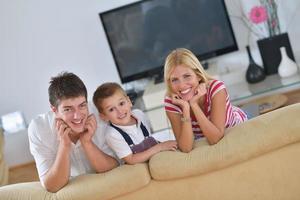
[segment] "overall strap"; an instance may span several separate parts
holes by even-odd
[[[142,122],[141,121],[140,127],[142,131],[145,138],[149,137],[150,135],[148,131],[145,126],[144,126]]]
[[[130,146],[134,144],[132,140],[129,136],[128,134],[118,127],[117,127],[111,123],[110,122],[110,126],[111,126],[117,130],[122,136],[128,145]]]

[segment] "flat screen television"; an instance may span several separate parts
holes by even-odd
[[[237,50],[238,48],[229,18],[224,0],[147,0],[140,1],[111,10],[99,14],[108,40],[121,81],[124,83],[151,76],[162,72],[164,61],[167,55],[176,48],[184,47],[189,49],[202,61],[220,55]]]

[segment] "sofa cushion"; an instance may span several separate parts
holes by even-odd
[[[299,115],[300,111],[300,104],[295,104],[265,114],[252,119],[237,126],[226,130],[225,136],[221,141],[214,145],[210,145],[204,140],[196,142],[193,150],[189,153],[175,152],[168,151],[157,154],[150,159],[149,166],[150,172],[153,179],[160,180],[168,180],[190,176],[197,175],[224,168],[234,164],[239,163],[258,156],[292,143],[300,142],[300,119]]]
[[[90,199],[111,199],[115,197],[123,195],[128,193],[133,192],[141,188],[146,186],[150,181],[150,176],[147,164],[143,163],[144,164],[128,165],[124,165],[116,168],[106,173],[98,174],[91,174],[79,176],[70,181],[65,187],[56,193],[57,198],[60,199],[85,200]]]

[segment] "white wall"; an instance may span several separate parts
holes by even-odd
[[[53,0],[49,1],[29,0],[0,0],[0,89],[1,93],[0,104],[0,115],[17,110],[23,111],[28,122],[38,114],[49,110],[48,96],[47,91],[49,79],[62,71],[70,71],[80,76],[87,85],[90,100],[93,92],[100,83],[107,81],[119,81],[119,79],[98,14],[100,12],[131,1],[128,0],[108,1],[91,0],[87,1],[79,0]]]
[[[38,114],[49,110],[47,90],[50,77],[64,70],[73,72],[80,76],[86,84],[89,92],[89,99],[97,86],[103,82],[108,81],[119,81],[119,79],[98,14],[100,12],[128,3],[135,1],[133,0],[90,0],[86,1],[80,0],[53,0],[49,1],[29,0],[0,0],[0,89],[1,93],[0,104],[0,115],[17,110],[23,111],[28,122]],[[300,52],[300,43],[298,37],[300,34],[300,27],[297,19],[300,19],[298,11],[291,21],[292,24],[288,30],[293,47],[295,52]],[[232,19],[234,29],[240,48],[243,49],[247,42],[247,38],[245,32],[247,30],[240,21]],[[297,8],[298,0],[289,0],[284,3],[290,15]],[[234,0],[225,0],[231,14],[239,13]]]

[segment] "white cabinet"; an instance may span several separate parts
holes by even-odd
[[[170,128],[170,124],[167,117],[165,112],[164,107],[160,107],[147,111],[146,112],[146,113],[150,121],[152,127],[152,131],[155,132],[166,129]]]
[[[14,133],[4,133],[4,143],[5,141],[4,150],[4,157],[6,162],[9,167],[16,166],[26,163],[32,162],[34,161],[33,157],[30,153],[29,146],[28,133],[28,129],[24,129]]]
[[[154,82],[150,82],[146,88],[145,87],[144,93],[142,97],[143,105],[144,109],[143,109],[147,115],[150,121],[152,128],[152,132],[156,132],[170,128],[170,124],[167,118],[164,108],[164,99],[166,92],[166,87],[164,83],[154,84]]]

